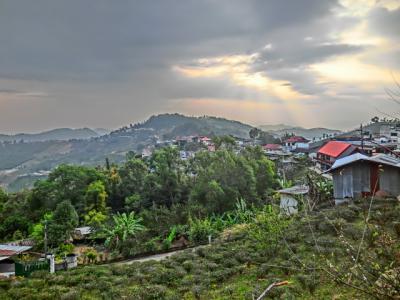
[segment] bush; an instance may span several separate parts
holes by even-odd
[[[190,240],[197,243],[201,243],[207,241],[209,236],[213,236],[216,232],[210,219],[207,218],[202,220],[198,219],[191,219],[189,220],[190,224],[189,232],[188,232]]]

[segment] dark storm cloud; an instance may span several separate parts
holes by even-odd
[[[310,0],[292,1],[266,1],[258,0],[242,1],[238,0],[202,1],[193,0],[145,1],[120,1],[112,2],[104,0],[95,1],[81,0],[59,1],[47,0],[29,1],[9,0],[2,2],[0,13],[0,76],[5,77],[43,78],[50,79],[59,78],[66,79],[93,78],[103,80],[119,79],[128,73],[146,68],[162,68],[174,61],[193,57],[223,54],[227,51],[240,52],[259,46],[264,41],[259,39],[280,28],[309,23],[314,19],[327,14],[334,5],[333,1]]]

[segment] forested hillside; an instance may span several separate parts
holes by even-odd
[[[10,135],[0,134],[0,142],[11,142],[15,141],[20,142],[20,141],[29,142],[58,141],[64,140],[79,139],[87,139],[100,136],[101,134],[94,130],[87,128],[76,129],[66,128],[60,128],[38,133],[27,134],[25,133]],[[99,132],[103,132],[100,129]]]
[[[38,181],[31,191],[8,194],[0,190],[0,235],[4,241],[28,238],[35,240],[35,251],[42,252],[44,248],[44,223],[47,227],[49,250],[59,259],[74,251],[75,245],[68,239],[76,226],[90,226],[93,230],[81,262],[85,265],[73,270],[50,274],[46,271],[34,272],[30,278],[0,281],[0,299],[251,299],[258,296],[272,283],[284,283],[269,292],[267,297],[276,299],[394,299],[399,293],[399,253],[400,233],[398,223],[400,212],[398,203],[394,201],[370,199],[341,207],[330,207],[329,202],[322,202],[320,207],[312,209],[303,198],[299,215],[289,216],[279,213],[277,195],[274,191],[280,187],[274,164],[263,155],[260,148],[248,148],[239,155],[231,151],[231,145],[222,143],[215,153],[201,152],[189,162],[180,160],[176,149],[166,148],[156,151],[148,161],[130,155],[122,165],[107,164],[99,168],[81,166],[63,165],[54,170],[46,180]],[[104,257],[118,259],[169,250],[183,240],[186,246],[198,246],[159,262],[105,264]],[[329,200],[324,179],[320,178],[315,182],[315,197]],[[212,237],[212,245],[198,247]],[[29,262],[29,255],[20,258]]]
[[[56,141],[32,142],[0,143],[0,183],[9,185],[22,176],[27,177],[37,171],[50,170],[63,163],[69,163],[95,166],[103,163],[106,158],[114,162],[122,162],[129,151],[141,152],[146,146],[153,145],[159,140],[167,140],[178,136],[193,135],[201,135],[214,136],[231,135],[239,137],[248,137],[249,132],[252,127],[239,122],[213,117],[190,117],[177,114],[165,114],[151,117],[145,122],[123,127],[104,136],[82,140]],[[1,170],[17,168],[10,173]]]

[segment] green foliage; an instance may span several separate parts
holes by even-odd
[[[106,201],[108,196],[104,185],[102,181],[98,180],[89,184],[86,191],[85,195],[86,209],[90,211],[94,210],[101,213],[105,213],[106,211]]]
[[[216,231],[212,222],[209,218],[204,218],[206,219],[190,219],[189,222],[189,239],[197,243],[201,243],[206,241],[208,240],[208,236],[213,236],[216,232]]]
[[[267,251],[275,251],[278,244],[284,233],[285,228],[288,226],[289,222],[285,217],[281,216],[270,206],[266,206],[265,208],[256,215],[254,222],[251,226],[249,234],[253,238],[258,242],[258,246]]]
[[[66,165],[61,165],[52,171],[46,180],[36,182],[32,191],[31,199],[30,203],[33,210],[38,210],[42,212],[53,211],[59,203],[66,200],[70,201],[77,211],[79,215],[84,215],[87,211],[91,210],[96,203],[103,209],[102,202],[106,196],[99,180],[103,180],[104,176],[97,170],[95,168],[89,167]],[[90,207],[85,207],[86,199],[89,200]],[[93,184],[89,190],[88,189],[91,184]]]
[[[63,257],[69,254],[73,253],[74,247],[74,245],[70,243],[64,243],[60,245],[59,244],[58,250],[58,254],[62,256]]]
[[[146,228],[141,224],[142,218],[136,216],[134,212],[127,214],[125,213],[113,215],[113,224],[111,228],[105,228],[106,236],[107,236],[106,241],[106,245],[111,248],[115,248],[119,246],[120,242],[126,241],[128,237],[133,237],[139,232],[144,230]]]
[[[163,246],[166,250],[170,248],[172,243],[175,239],[177,235],[177,227],[175,226],[173,226],[170,231],[166,238],[163,241]]]
[[[269,207],[259,210],[254,210],[255,225],[250,218],[247,234],[236,240],[225,241],[184,251],[160,261],[135,262],[124,265],[120,264],[88,266],[54,274],[47,274],[40,272],[26,279],[18,279],[11,281],[0,281],[0,299],[46,299],[50,298],[85,299],[197,299],[251,299],[260,295],[263,290],[273,282],[290,281],[287,286],[276,287],[267,295],[273,299],[387,299],[396,298],[399,292],[398,275],[399,262],[397,258],[399,242],[392,230],[392,222],[385,225],[372,224],[374,239],[370,245],[364,245],[359,265],[354,267],[354,247],[359,244],[348,240],[347,231],[339,236],[324,233],[318,230],[313,231],[320,250],[315,248],[308,221],[299,214],[292,223],[281,217]],[[314,213],[309,220],[313,228],[324,219],[319,216],[343,214],[341,207]],[[343,225],[358,227],[363,220],[361,214]],[[349,284],[365,289],[373,295],[352,288]],[[266,253],[265,247],[280,250]],[[335,277],[328,275],[325,270],[330,271]],[[345,247],[342,242],[350,242]],[[374,211],[378,216],[381,210]],[[177,227],[176,232],[182,231]]]
[[[52,219],[48,223],[48,235],[49,245],[56,246],[62,243],[70,238],[71,234],[78,224],[78,215],[75,209],[72,205],[70,201],[66,200],[58,204],[54,212]]]
[[[100,229],[103,224],[105,223],[108,218],[108,217],[105,213],[94,210],[90,210],[84,217],[85,224],[89,225],[90,226],[94,229],[96,230]]]

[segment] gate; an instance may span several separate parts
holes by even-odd
[[[45,270],[49,271],[50,269],[50,264],[48,259],[42,261],[24,262],[15,262],[15,275],[18,276],[29,276],[32,272],[40,270]]]

